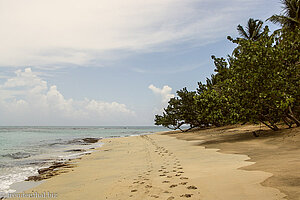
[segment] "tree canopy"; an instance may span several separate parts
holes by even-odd
[[[245,39],[249,40],[253,40],[253,41],[257,40],[260,36],[261,35],[263,22],[260,20],[255,20],[251,18],[248,21],[248,23],[245,29],[240,25],[237,26],[237,30],[240,36]]]
[[[199,81],[197,91],[188,91],[185,87],[181,90],[177,91],[177,97],[170,99],[169,104],[164,110],[163,115],[155,115],[155,124],[174,129],[182,129],[181,125],[189,125],[190,128],[197,127],[224,126],[223,125],[248,122],[253,123],[262,123],[273,130],[278,130],[278,123],[283,122],[290,127],[294,124],[300,126],[300,45],[300,32],[299,28],[290,29],[294,26],[288,23],[283,23],[282,29],[275,31],[272,34],[267,26],[262,27],[262,22],[258,20],[249,19],[246,31],[239,24],[238,31],[243,38],[227,38],[232,42],[237,45],[232,54],[226,59],[212,56],[215,66],[215,73],[203,83]],[[294,6],[298,6],[296,15],[299,15],[299,1],[291,0],[285,0],[283,5]],[[294,18],[295,14],[287,13],[285,17]]]
[[[300,25],[300,0],[281,0],[281,1],[283,5],[283,13],[279,15],[276,14],[267,19],[268,20],[276,24],[278,24],[284,27],[284,28],[293,29],[299,29]]]

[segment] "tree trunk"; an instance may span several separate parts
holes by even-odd
[[[191,127],[185,130],[180,130],[183,132],[187,132],[195,127]]]
[[[265,125],[274,131],[280,130],[279,129],[276,125],[275,123],[274,123],[269,119],[265,116],[261,114],[260,117],[261,118],[260,121]],[[264,121],[268,121],[270,124],[270,125],[266,122]]]
[[[291,120],[295,122],[298,127],[300,126],[300,122],[294,115],[290,106],[289,107],[289,112],[291,113],[287,113],[287,117],[291,119]]]
[[[276,131],[280,130],[279,129],[276,124],[275,124],[272,122],[270,122],[270,123],[273,128],[272,130]]]
[[[267,123],[262,120],[261,119],[261,123],[262,123],[274,131],[280,130],[279,129],[276,125],[272,124],[274,125],[271,125],[267,124]]]
[[[289,122],[287,118],[283,118],[284,123],[290,128],[292,127],[292,123]]]

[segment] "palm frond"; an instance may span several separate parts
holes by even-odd
[[[240,36],[246,39],[249,39],[249,37],[247,33],[241,25],[238,25],[237,28],[238,32]]]
[[[267,19],[267,21],[270,21],[276,24],[280,24],[281,26],[286,27],[292,29],[296,28],[296,27],[300,26],[300,0],[281,0],[283,10],[283,14],[279,15],[274,15]]]
[[[283,18],[284,18],[284,16],[278,15],[274,15],[272,16],[266,20],[269,21],[270,21],[275,24],[283,25],[285,21]]]
[[[260,20],[255,20],[255,29],[253,33],[252,39],[255,40],[257,40],[260,36],[261,35],[263,22]]]
[[[259,37],[262,31],[262,27],[263,23],[261,20],[255,20],[252,18],[250,18],[247,23],[247,27],[246,25],[245,29],[240,25],[238,25],[237,29],[240,36],[241,36],[245,39],[250,40],[257,40]]]

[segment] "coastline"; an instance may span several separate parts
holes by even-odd
[[[59,199],[182,199],[237,199],[283,199],[287,194],[287,199],[299,199],[298,193],[289,188],[281,189],[287,185],[276,185],[273,180],[278,174],[267,168],[266,164],[261,164],[261,160],[253,158],[257,151],[256,146],[267,140],[272,140],[275,146],[276,139],[281,139],[281,135],[275,137],[265,136],[263,132],[259,138],[254,138],[250,132],[257,129],[257,126],[243,126],[227,127],[194,131],[186,133],[167,132],[148,135],[119,138],[111,138],[100,140],[105,143],[101,148],[77,161],[77,166],[71,169],[66,173],[55,176],[45,181],[36,187],[26,191],[25,193],[50,191],[57,194]],[[264,155],[259,151],[261,157],[270,155],[273,149],[268,145],[269,150]],[[291,162],[298,159],[294,154],[287,158]],[[287,170],[285,177],[289,177],[289,172],[297,176],[297,172]],[[300,129],[296,129],[289,129],[294,135]],[[244,151],[252,146],[252,154]],[[300,189],[296,184],[292,189]],[[270,157],[267,162],[273,164]],[[294,163],[297,169],[299,163]],[[243,131],[243,135],[237,133]],[[260,148],[264,149],[266,145]]]
[[[79,127],[56,126],[54,127],[1,127],[0,134],[1,141],[0,150],[0,199],[10,193],[16,193],[23,190],[22,188],[30,188],[31,183],[25,180],[29,178],[36,179],[43,179],[56,174],[63,163],[73,160],[93,151],[96,148],[100,147],[102,143],[97,141],[103,138],[126,137],[127,136],[158,132],[167,129],[159,127],[149,126],[129,126],[125,127],[117,126]]]

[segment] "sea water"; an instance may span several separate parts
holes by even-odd
[[[99,127],[0,127],[0,198],[7,195],[8,193],[15,192],[10,186],[15,183],[23,181],[30,176],[38,174],[37,169],[47,166],[57,160],[65,160],[72,159],[93,151],[93,149],[101,146],[101,141],[96,143],[90,143],[84,138],[100,138],[125,137],[146,134],[150,134],[156,132],[165,131],[168,130],[162,127],[148,126],[128,127],[122,126],[106,127],[103,126]],[[84,151],[79,151],[80,148]]]

